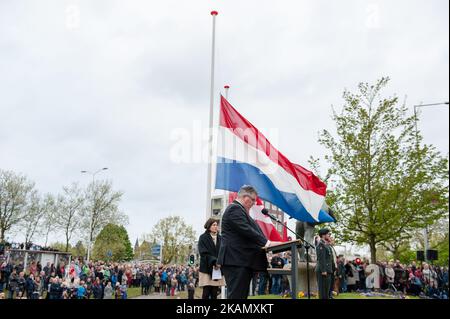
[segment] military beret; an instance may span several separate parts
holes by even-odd
[[[323,229],[320,229],[318,233],[320,237],[321,236],[326,235],[326,234],[330,233],[330,230],[326,228],[321,228]]]

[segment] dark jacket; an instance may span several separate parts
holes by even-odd
[[[144,274],[141,279],[141,286],[144,287],[151,285],[149,283],[149,276],[146,275],[148,274]]]
[[[316,272],[319,273],[328,272],[326,273],[332,274],[333,272],[333,255],[331,249],[331,247],[322,240],[321,239],[316,247],[317,262],[316,267]]]
[[[212,274],[213,266],[217,265],[216,264],[218,255],[221,245],[222,237],[217,233],[217,241],[216,245],[208,231],[204,232],[199,238],[198,244],[198,248],[200,256],[200,266],[199,271],[203,273]]]
[[[20,277],[20,275],[17,280],[18,290],[22,292],[24,292],[26,288],[26,279],[24,277]]]
[[[268,264],[265,252],[262,248],[266,244],[267,240],[259,226],[256,223],[249,215],[243,206],[239,202],[235,201],[226,208],[223,215],[222,222],[222,241],[218,258],[218,264],[226,266],[232,266],[247,267],[257,271],[267,271]]]
[[[92,285],[92,292],[95,300],[96,299],[102,299],[103,288],[101,284],[98,284],[96,283]]]
[[[11,273],[9,277],[9,290],[14,291],[16,291],[18,288],[18,279],[19,277],[17,273]]]
[[[284,267],[284,261],[281,257],[275,256],[274,256],[271,261],[271,264],[272,268],[280,268],[280,269]]]
[[[60,284],[58,283],[52,283],[50,286],[50,292],[49,290],[50,299],[62,299],[62,288]]]
[[[31,295],[35,289],[35,284],[34,280],[30,277],[29,276],[26,280],[26,287],[27,295],[30,299]]]
[[[347,272],[346,267],[342,261],[339,261],[338,263],[337,276],[340,278],[344,279],[346,278],[346,274]]]
[[[7,284],[8,282],[8,280],[12,271],[12,268],[10,264],[7,264],[6,266],[0,269],[0,283],[4,283]]]

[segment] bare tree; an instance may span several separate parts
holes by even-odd
[[[128,217],[123,213],[119,211],[119,204],[123,194],[122,192],[113,190],[112,182],[108,181],[97,181],[89,184],[85,192],[85,198],[86,202],[82,226],[88,242],[88,254],[90,250],[90,246],[95,240],[97,236],[100,232],[107,224],[112,223],[120,225],[126,225],[128,222]]]
[[[57,228],[63,232],[65,239],[65,251],[69,251],[69,243],[77,229],[80,227],[80,223],[83,217],[85,198],[83,192],[75,182],[72,185],[63,187],[63,191],[62,194],[58,195],[55,221]]]
[[[25,243],[30,243],[35,235],[40,234],[43,230],[44,223],[46,214],[50,211],[54,209],[54,199],[51,194],[47,194],[41,198],[37,191],[33,191],[31,195],[30,202],[28,206],[27,213],[19,224],[20,227],[25,236]]]
[[[56,200],[53,196],[52,199],[53,203],[46,212],[43,218],[42,227],[42,232],[45,237],[45,239],[44,246],[47,247],[48,241],[48,240],[50,233],[55,233],[59,229],[55,226],[57,215],[57,209],[58,209]]]
[[[0,242],[4,241],[6,232],[10,231],[12,227],[21,222],[26,214],[26,209],[29,202],[29,198],[34,188],[34,183],[30,181],[23,175],[19,175],[9,171],[0,170]]]

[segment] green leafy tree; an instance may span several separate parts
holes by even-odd
[[[413,261],[415,261],[417,256],[417,255],[416,251],[407,246],[403,249],[399,250],[397,256],[394,256],[396,257],[392,259],[398,260],[402,263],[408,265]]]
[[[377,260],[382,261],[399,260],[401,263],[408,264],[417,259],[416,251],[413,246],[411,242],[410,237],[409,239],[397,241],[393,241],[392,243],[382,243],[377,249]]]
[[[185,262],[189,253],[189,246],[191,246],[195,243],[196,235],[192,226],[186,224],[182,218],[178,216],[171,216],[160,220],[153,228],[151,234],[144,236],[148,241],[154,243],[162,243],[163,264],[168,264],[172,262],[182,263]]]
[[[81,240],[80,240],[72,247],[71,248],[69,243],[69,247],[70,251],[72,254],[72,256],[77,257],[83,257],[83,259],[86,255],[86,249]]]
[[[438,251],[438,259],[436,263],[443,266],[449,266],[449,222],[448,215],[433,225],[429,228],[430,248]]]
[[[135,252],[135,255],[134,255],[136,259],[140,259],[143,260],[152,259],[153,257],[151,253],[151,251],[153,244],[148,241],[145,240],[144,239]]]
[[[126,229],[122,226],[109,223],[100,232],[95,241],[93,252],[93,258],[99,260],[124,261],[128,261],[133,259],[133,250]],[[109,250],[112,254],[110,257],[108,254]]]
[[[64,252],[66,248],[66,244],[61,242],[55,242],[50,244],[50,247],[57,250],[61,252]],[[70,244],[69,246],[69,250],[71,248]]]
[[[374,85],[360,83],[356,94],[346,90],[343,95],[345,103],[341,113],[333,112],[333,118],[337,127],[337,137],[325,129],[318,140],[332,153],[326,157],[331,166],[327,178],[334,183],[333,190],[327,194],[327,201],[335,210],[338,221],[337,228],[342,240],[358,244],[366,244],[370,247],[372,263],[376,261],[377,246],[398,239],[400,235],[431,224],[444,215],[448,208],[448,159],[444,158],[431,145],[421,145],[422,138],[415,130],[415,117],[406,115],[407,109],[405,105],[398,105],[398,97],[380,98],[380,92],[388,84],[389,78],[383,78]]]
[[[444,266],[448,266],[449,264],[449,235],[447,231],[445,238],[440,242],[433,246],[431,247],[438,251],[438,258],[437,263],[440,265]]]
[[[388,261],[392,259],[393,259],[392,254],[392,253],[387,250],[383,247],[382,246],[377,249],[377,260],[382,261]]]
[[[385,250],[390,253],[389,259],[397,259],[404,263],[407,263],[412,260],[416,260],[418,250],[424,251],[425,249],[423,229],[417,229],[407,234],[399,234],[399,239],[386,242],[382,244]],[[429,249],[433,249],[438,251],[438,260],[433,262],[436,264],[443,265],[448,265],[449,249],[449,223],[448,216],[444,216],[444,217],[436,221],[432,225],[428,226],[428,235]],[[381,256],[377,249],[377,257]]]
[[[73,247],[69,242],[68,246],[65,242],[55,242],[51,244],[50,243],[50,247],[62,252],[67,252],[71,253],[72,257],[73,258],[82,257],[83,259],[86,255],[86,249],[82,242],[83,241],[78,241]]]
[[[381,243],[380,244],[380,248],[384,248],[385,250],[391,254],[391,259],[395,259],[396,260],[401,258],[399,257],[407,251],[411,250],[411,234],[401,233],[400,235],[399,233],[397,238],[392,238]]]

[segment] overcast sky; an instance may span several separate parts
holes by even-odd
[[[449,4],[448,0],[342,1],[318,0],[249,0],[141,1],[83,0],[25,1],[1,0],[0,5],[0,168],[26,174],[41,192],[58,193],[62,186],[75,182],[85,185],[92,179],[79,171],[109,167],[108,171],[100,172],[96,177],[111,179],[115,188],[125,193],[120,207],[129,217],[128,233],[133,244],[137,237],[149,232],[159,219],[171,215],[181,215],[200,234],[205,219],[206,163],[176,163],[171,156],[180,128],[192,133],[197,126],[206,127],[208,122],[212,20],[210,10],[218,10],[217,33],[215,109],[219,107],[219,94],[225,84],[230,84],[229,101],[271,140],[290,160],[306,167],[309,156],[320,157],[327,152],[317,141],[319,130],[332,127],[331,106],[341,109],[343,89],[355,90],[358,82],[373,82],[383,76],[392,77],[386,96],[395,93],[403,100],[405,95],[412,114],[414,104],[449,101]],[[448,154],[448,105],[422,110],[419,126],[427,143],[432,143],[444,154]],[[201,138],[193,137],[194,141],[201,142]]]

